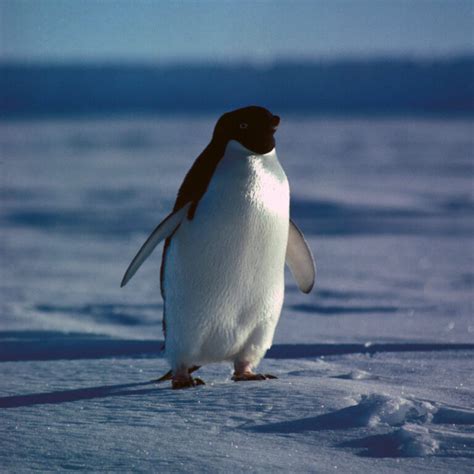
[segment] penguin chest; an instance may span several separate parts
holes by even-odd
[[[184,221],[170,242],[165,265],[165,288],[167,329],[169,326],[170,352],[177,350],[195,354],[195,360],[207,361],[228,359],[240,351],[256,332],[262,333],[262,343],[268,348],[281,311],[284,289],[284,269],[289,220],[289,188],[287,179],[275,156],[224,156],[198,206],[193,219]]]
[[[224,157],[217,169],[206,192],[198,206],[194,219],[186,223],[191,238],[201,251],[194,258],[201,274],[205,268],[209,273],[203,276],[204,280],[214,279],[208,283],[227,295],[230,283],[243,300],[247,295],[251,300],[280,284],[283,277],[284,263],[288,233],[289,209],[289,189],[287,179],[275,156],[264,156]]]

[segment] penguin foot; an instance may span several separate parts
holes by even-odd
[[[171,380],[173,379],[173,374],[172,370],[169,370],[168,372],[161,377],[160,378],[151,380],[151,383],[160,383],[164,381]],[[200,368],[200,366],[194,366],[188,369],[188,373],[190,374]]]
[[[172,389],[181,389],[193,387],[201,385],[205,385],[205,383],[202,379],[198,378],[188,377],[186,378],[173,378],[172,383]]]
[[[253,381],[260,380],[277,379],[277,377],[273,375],[269,374],[256,374],[252,372],[248,373],[235,374],[233,375],[232,380],[237,382],[242,381]]]
[[[232,379],[234,381],[251,381],[272,379],[276,379],[277,377],[270,374],[257,374],[253,372],[253,368],[251,363],[244,359],[239,359],[234,362],[234,373]]]

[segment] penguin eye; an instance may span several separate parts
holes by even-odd
[[[244,123],[240,123],[240,129],[246,129],[248,128],[248,124],[243,122]]]

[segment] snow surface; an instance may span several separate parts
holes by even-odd
[[[158,288],[159,250],[151,257],[125,289],[118,288],[124,270],[150,230],[168,213],[181,179],[210,136],[214,117],[2,122],[0,126],[0,143],[2,158],[0,376],[0,471],[14,472],[80,469],[88,471],[227,472],[416,472],[474,472],[473,293],[473,122],[468,120],[402,119],[317,119],[285,116],[278,134],[278,154],[292,185],[292,216],[307,236],[318,263],[316,290],[308,296],[301,294],[288,273],[285,305],[274,344],[259,369],[279,376],[277,380],[236,384],[230,380],[230,367],[219,363],[199,370],[207,386],[177,392],[151,381],[169,369],[160,354],[162,305]]]

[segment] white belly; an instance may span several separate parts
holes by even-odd
[[[207,191],[199,203],[193,220],[185,220],[173,237],[167,252],[164,273],[164,283],[166,326],[166,354],[172,365],[185,364],[189,365],[237,359],[241,357],[250,358],[256,363],[270,346],[283,301],[284,289],[284,269],[289,217],[289,189],[287,180],[274,151],[264,155],[249,155],[247,150],[235,142],[230,142],[224,157],[218,165]]]

